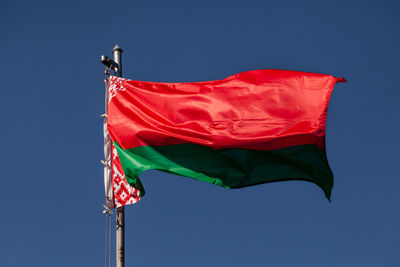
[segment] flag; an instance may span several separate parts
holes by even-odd
[[[328,105],[331,93],[335,84],[345,80],[330,75],[280,70],[254,70],[233,75],[221,80],[199,82],[177,83],[145,82],[110,76],[107,128],[112,141],[113,158],[112,163],[113,176],[125,190],[120,189],[126,201],[137,202],[144,194],[144,189],[139,177],[142,172],[153,169],[188,177],[227,188],[238,188],[271,182],[291,180],[304,180],[318,185],[329,200],[333,184],[333,175],[328,163],[325,147],[325,129]]]

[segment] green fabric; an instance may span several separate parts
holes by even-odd
[[[193,144],[184,144],[161,146],[145,146],[124,150],[115,142],[119,157],[128,183],[141,191],[143,190],[138,175],[147,170],[155,169],[184,176],[228,188],[237,188],[264,183],[291,180],[303,180],[316,183],[324,192],[329,200],[333,184],[333,175],[329,167],[326,157],[325,150],[319,148],[315,145],[302,145],[269,151],[240,149],[227,149],[215,150],[209,147]]]

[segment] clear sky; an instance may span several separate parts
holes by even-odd
[[[63,1],[36,1],[2,0],[0,4],[1,98],[0,106],[2,151],[0,158],[1,171],[0,266],[104,266],[105,219],[101,209],[104,199],[103,171],[100,161],[103,157],[102,121],[99,115],[104,111],[104,68],[99,59],[101,54],[111,55],[111,50],[117,42],[124,50],[123,59],[124,76],[130,79],[167,82],[183,82],[221,79],[239,72],[256,69],[283,69],[330,74],[348,79],[348,83],[336,85],[330,102],[327,124],[327,155],[336,179],[330,204],[315,184],[298,181],[275,183],[234,190],[230,190],[185,178],[152,171],[144,173],[141,177],[147,193],[140,203],[126,208],[126,266],[216,267],[301,266],[307,267],[352,266],[400,266],[400,219],[399,132],[400,6],[399,1],[262,1],[207,0]]]

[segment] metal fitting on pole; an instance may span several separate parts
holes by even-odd
[[[114,60],[118,67],[117,72],[116,70],[115,76],[120,77],[122,76],[122,55],[123,51],[122,48],[119,47],[118,44],[112,49]]]

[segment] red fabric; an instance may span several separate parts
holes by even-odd
[[[336,78],[330,75],[280,70],[255,70],[232,75],[222,80],[187,83],[162,83],[137,81],[111,77],[108,113],[108,129],[113,141],[117,141],[123,149],[149,145],[162,145],[186,143],[194,143],[212,147],[216,149],[231,148],[260,149],[264,150],[277,149],[295,145],[315,144],[322,148],[325,146],[325,123],[329,99],[334,85],[338,82],[343,82],[344,78]]]

